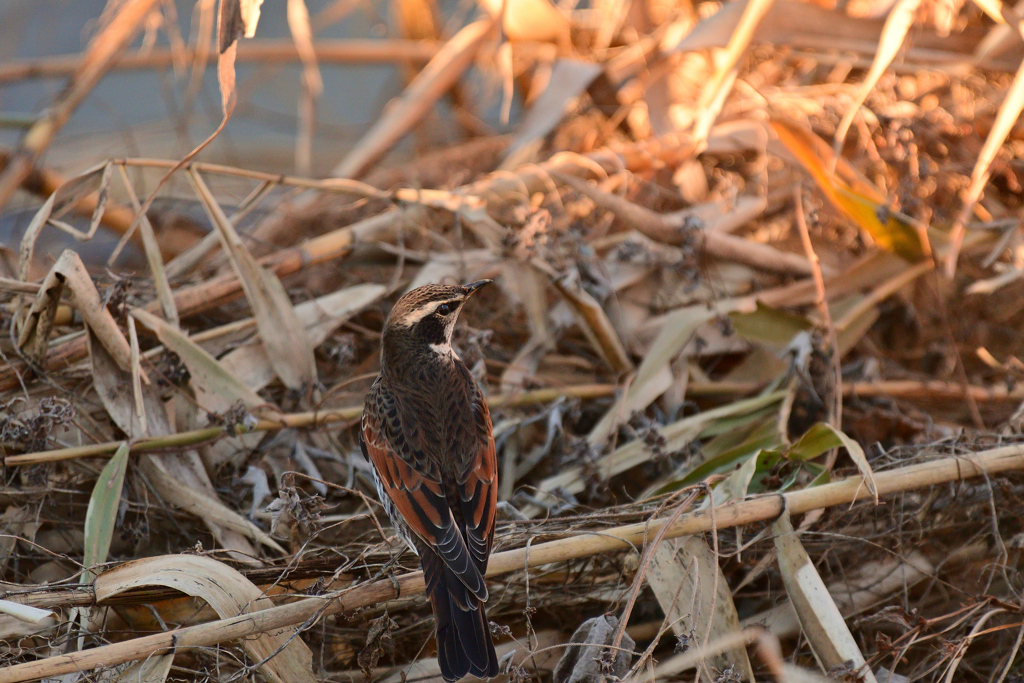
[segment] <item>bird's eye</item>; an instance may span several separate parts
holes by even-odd
[[[452,307],[449,303],[445,303],[438,306],[436,310],[437,313],[443,316],[448,315],[452,311]]]

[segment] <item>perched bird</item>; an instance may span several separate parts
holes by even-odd
[[[367,396],[361,420],[361,445],[364,456],[371,462],[379,498],[399,535],[419,556],[435,618],[439,666],[446,681],[454,681],[468,674],[483,678],[495,677],[499,668],[484,609],[488,594],[484,577],[493,543],[498,482],[494,439],[488,408],[478,385],[451,345],[452,333],[463,304],[490,279],[462,286],[426,285],[410,291],[398,300],[384,324],[380,372]]]

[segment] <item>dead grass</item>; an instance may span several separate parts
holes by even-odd
[[[239,61],[302,61],[295,164],[311,165],[321,71],[346,60],[393,60],[409,66],[407,88],[325,179],[171,159],[111,159],[69,180],[36,162],[105,70],[212,61],[213,3],[199,34],[150,54],[125,50],[149,9],[145,1],[122,3],[80,58],[0,65],[3,82],[61,72],[72,83],[17,149],[1,150],[0,203],[36,194],[36,213],[21,243],[3,251],[0,276],[0,446],[5,457],[0,522],[0,681],[118,674],[121,680],[439,680],[418,565],[383,524],[353,427],[378,364],[379,329],[400,293],[425,282],[496,279],[464,313],[454,344],[491,397],[504,508],[491,567],[489,614],[509,681],[549,680],[569,638],[591,617],[611,615],[598,659],[608,680],[760,680],[1019,681],[1023,665],[1021,415],[1024,398],[1024,262],[1021,255],[1021,23],[1008,6],[1000,27],[973,5],[899,2],[888,26],[860,2],[839,10],[786,1],[718,4],[597,2],[591,10],[518,7],[442,35],[433,4],[399,0],[399,33],[380,45],[332,40],[323,54],[316,33],[345,14],[340,3],[312,17],[294,0],[288,3],[295,48],[255,38],[238,46]],[[47,251],[57,231],[88,239],[104,229],[119,235],[135,262]],[[514,90],[525,104],[510,136],[488,133],[478,114]],[[430,134],[439,99],[447,96],[464,141],[441,147]],[[219,59],[225,119],[246,100]],[[185,215],[159,208],[171,190],[190,193]],[[394,143],[411,132],[424,152],[407,161]],[[469,88],[471,68],[493,86],[490,100]],[[243,1],[238,27],[256,26]]]

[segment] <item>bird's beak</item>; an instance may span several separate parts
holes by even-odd
[[[492,282],[492,280],[488,279],[481,280],[471,283],[464,285],[465,291],[466,289],[467,297],[472,295],[478,290]]]

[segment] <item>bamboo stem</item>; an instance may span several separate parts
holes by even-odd
[[[0,670],[0,683],[16,683],[139,660],[159,652],[175,652],[185,648],[208,647],[278,628],[292,627],[323,616],[364,608],[388,600],[420,594],[424,589],[423,572],[413,572],[399,577],[366,583],[332,595],[314,597],[256,612],[86,650],[16,665]],[[786,509],[792,514],[849,504],[872,496],[864,480],[858,475],[837,482],[783,494],[773,494],[723,505],[714,510],[714,524],[710,509],[662,519],[586,533],[492,555],[487,574],[488,578],[538,566],[633,548],[665,529],[664,538],[674,538],[776,519]],[[951,457],[875,474],[875,481],[879,496],[1000,472],[1024,470],[1024,445],[1013,445],[960,457]]]

